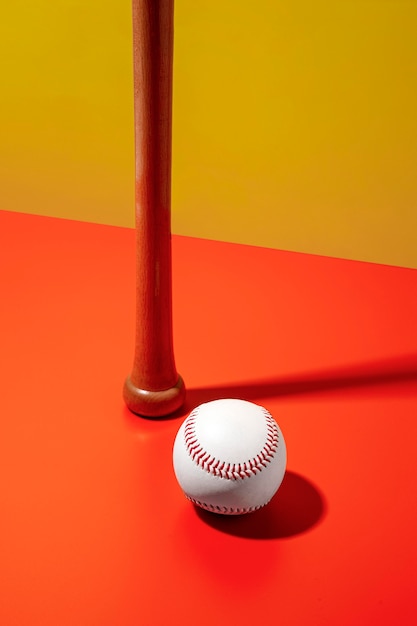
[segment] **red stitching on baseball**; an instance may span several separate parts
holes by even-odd
[[[245,507],[240,508],[236,508],[217,505],[209,504],[193,498],[185,494],[187,499],[194,504],[207,511],[215,513],[232,514],[243,514],[253,512],[262,508],[266,505],[269,501],[263,504],[245,508]]]
[[[267,423],[267,431],[266,440],[263,448],[254,458],[242,463],[232,464],[213,457],[209,452],[205,451],[199,442],[196,433],[196,417],[198,413],[198,409],[194,409],[187,419],[184,429],[185,444],[188,452],[192,459],[201,467],[212,475],[231,480],[237,480],[247,478],[258,473],[268,466],[275,454],[279,443],[279,432],[275,422],[272,417],[266,409],[262,409],[264,415]],[[189,498],[193,502],[205,508],[204,503],[197,502]],[[256,509],[247,509],[248,512]],[[206,509],[213,510],[217,507]]]

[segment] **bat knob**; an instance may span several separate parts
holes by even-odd
[[[181,407],[185,400],[185,386],[181,377],[179,376],[176,384],[172,387],[168,389],[158,390],[147,390],[136,387],[132,382],[130,376],[125,381],[123,392],[124,399],[128,408],[134,413],[141,416],[155,418],[166,416],[173,413]]]

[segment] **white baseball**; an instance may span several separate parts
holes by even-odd
[[[278,489],[284,477],[286,465],[286,445],[280,428],[266,409],[251,402],[234,399],[222,399],[202,404],[193,410],[180,427],[174,443],[173,460],[175,475],[186,497],[201,508],[220,514],[233,515],[248,513],[256,510],[268,503]]]

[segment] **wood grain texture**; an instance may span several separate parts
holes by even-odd
[[[135,351],[133,369],[124,386],[124,398],[129,409],[138,414],[153,417],[163,416],[173,412],[183,403],[185,394],[184,384],[176,369],[174,357],[172,323],[171,228],[171,156],[172,122],[173,22],[173,0],[133,0],[133,30],[135,130],[137,266]]]

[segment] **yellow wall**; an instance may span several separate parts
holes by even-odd
[[[176,0],[174,109],[173,230],[177,233],[417,268],[417,2],[413,0],[256,0]],[[118,0],[28,0],[23,4],[8,3],[0,25],[1,90],[0,111],[0,208],[115,224],[133,226],[133,165],[130,1]]]

